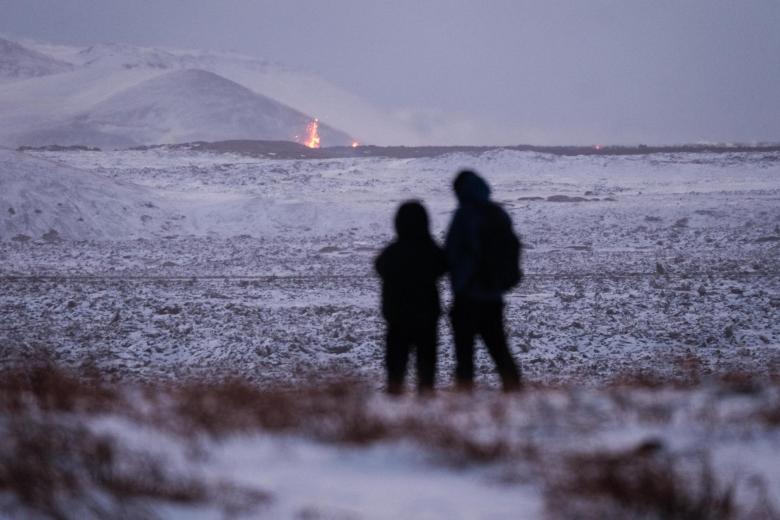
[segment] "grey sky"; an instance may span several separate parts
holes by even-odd
[[[0,0],[0,32],[60,43],[87,44],[106,40],[153,46],[234,50],[311,70],[382,107],[414,113],[421,126],[466,121],[473,142],[594,143],[660,143],[702,141],[780,141],[780,0],[537,0],[296,1],[226,0]]]

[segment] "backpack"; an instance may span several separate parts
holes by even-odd
[[[485,289],[492,291],[506,292],[517,286],[522,278],[522,272],[520,268],[521,242],[513,230],[510,218],[502,208],[492,201],[481,207],[481,220],[479,232],[480,240],[480,255],[477,272],[477,278]]]

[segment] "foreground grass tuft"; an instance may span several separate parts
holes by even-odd
[[[733,485],[720,485],[707,458],[703,455],[687,458],[678,458],[665,451],[661,444],[647,441],[635,449],[614,453],[595,453],[570,457],[566,462],[565,471],[548,482],[547,503],[552,518],[579,518],[583,520],[607,518],[619,520],[640,518],[674,520],[728,520],[736,517]]]

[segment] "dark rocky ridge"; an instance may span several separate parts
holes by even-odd
[[[544,153],[562,156],[619,156],[682,153],[737,153],[754,152],[767,153],[780,152],[780,143],[770,143],[759,145],[701,145],[691,144],[660,146],[604,146],[600,147],[578,146],[546,146],[526,145],[504,146],[388,146],[362,145],[355,147],[336,146],[312,149],[298,143],[285,141],[241,140],[228,140],[228,141],[184,143],[180,144],[139,147],[136,149],[146,149],[163,147],[171,149],[186,149],[224,153],[236,153],[251,156],[267,156],[279,159],[288,158],[314,158],[319,159],[353,157],[411,158],[434,157],[456,153],[462,153],[476,155],[497,150],[508,150]]]

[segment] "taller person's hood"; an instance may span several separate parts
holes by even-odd
[[[461,205],[480,204],[488,201],[490,196],[490,189],[486,181],[481,177],[475,173],[470,171],[464,171],[458,177],[455,182],[455,190],[458,201]]]

